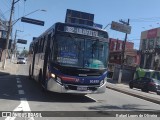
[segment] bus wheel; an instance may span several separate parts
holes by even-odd
[[[40,70],[38,80],[41,85],[42,85],[42,72]]]
[[[40,85],[41,85],[43,93],[44,92],[46,92],[45,85],[44,87],[44,82],[42,76],[42,71],[40,69],[39,76],[38,80]]]

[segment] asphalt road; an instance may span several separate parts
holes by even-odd
[[[21,66],[21,63],[18,67],[17,75],[13,76],[8,76],[9,80],[8,78],[7,80],[5,76],[0,78],[0,111],[39,111],[40,113],[43,111],[48,111],[41,114],[45,114],[53,116],[54,115],[58,117],[56,117],[51,118],[51,117],[42,118],[40,119],[42,120],[61,119],[67,120],[78,119],[90,119],[94,120],[101,119],[106,119],[107,114],[110,115],[116,115],[111,111],[116,111],[118,115],[121,114],[119,111],[135,111],[136,113],[135,114],[138,115],[141,113],[137,111],[145,111],[160,110],[160,105],[131,96],[115,91],[108,89],[106,89],[106,93],[102,94],[93,94],[84,96],[65,94],[61,94],[49,92],[43,92],[41,87],[36,81],[28,79],[28,66],[23,64]],[[96,117],[96,112],[90,112],[92,111],[109,111],[106,113],[101,113],[102,117]],[[16,118],[12,117],[12,118],[7,117],[2,119],[7,119],[18,120],[21,118]],[[124,116],[123,117],[115,118],[118,119],[129,119]],[[34,120],[38,120],[41,118],[31,118],[30,119]],[[71,116],[73,117],[59,117],[62,116],[68,116],[66,115]],[[152,119],[150,116],[146,118],[143,119]],[[58,112],[60,111],[71,111],[69,112]],[[114,118],[113,118],[107,117],[107,119],[116,119]],[[154,117],[157,117],[155,116],[151,116],[155,119],[159,119]],[[127,114],[128,113],[123,112],[122,112],[123,114]],[[140,118],[134,117],[134,119],[138,119]],[[130,112],[131,115],[135,113]],[[54,112],[48,112],[50,111],[56,111]],[[79,117],[74,117],[72,116],[77,116]],[[94,118],[90,116],[95,116]]]

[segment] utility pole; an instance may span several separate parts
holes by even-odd
[[[15,34],[14,43],[14,57],[16,57],[16,44],[17,42],[16,43],[17,32],[19,31],[20,32],[24,32],[20,30],[16,30]]]
[[[6,61],[6,60],[8,53],[8,48],[10,35],[12,27],[12,17],[14,9],[14,4],[18,2],[20,0],[17,0],[15,3],[15,0],[12,0],[11,11],[9,21],[8,29],[7,33],[6,44],[4,52],[4,59],[2,64],[2,68],[5,69]]]
[[[124,61],[125,51],[126,46],[127,36],[128,34],[126,32],[125,37],[122,48],[122,54],[121,58],[122,56],[121,61],[121,67],[119,73],[118,83],[121,83],[122,76],[123,70]],[[129,18],[127,22],[120,20],[120,22],[122,22],[124,24],[129,25]]]
[[[122,53],[122,59],[121,63],[123,66],[124,62],[124,58],[126,45],[127,37],[128,34],[126,32],[124,42],[123,41]],[[127,23],[126,24],[123,20],[122,24],[123,23],[127,25],[129,25],[129,18]]]

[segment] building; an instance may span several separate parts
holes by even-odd
[[[109,50],[110,48],[109,56],[109,60],[108,67],[109,73],[108,77],[112,78],[114,72],[114,77],[118,78],[118,74],[115,74],[115,67],[118,65],[118,66],[122,65],[122,56],[123,50],[122,51],[123,45],[123,43],[124,41],[117,39],[110,38],[110,39],[109,43],[110,41]],[[134,67],[139,66],[140,62],[140,56],[139,51],[134,49],[134,44],[135,43],[126,41],[124,56],[124,64],[125,68],[129,67],[130,68],[136,68]]]
[[[110,51],[109,58],[109,63],[120,64],[122,64],[122,54],[123,50],[122,52],[123,43],[124,41],[116,39],[110,38],[110,49],[109,47]],[[127,40],[125,47],[124,60],[124,64],[130,66],[135,66],[139,65],[140,61],[139,63],[140,60],[139,59],[138,51],[134,49],[134,43],[132,42],[128,42]]]
[[[146,31],[141,32],[140,47],[141,54],[141,58],[140,67],[146,69],[160,70],[160,28],[153,28],[155,29],[151,29]]]
[[[1,61],[3,57],[2,56],[3,54],[2,53],[5,48],[6,44],[7,32],[8,28],[7,30],[7,26],[8,22],[6,21],[4,21],[0,19],[0,61]],[[10,38],[9,42],[8,49],[11,49],[12,40]]]

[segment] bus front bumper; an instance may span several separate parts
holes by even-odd
[[[74,85],[62,85],[58,83],[52,78],[50,79],[49,80],[47,84],[47,90],[60,93],[69,93],[73,94],[71,93],[76,94],[93,94],[104,93],[106,89],[106,83],[108,82],[104,81],[103,85],[99,86],[100,87],[92,86],[84,86],[80,85],[82,86]],[[78,87],[83,88],[87,88],[86,90],[82,89],[81,90],[77,90]]]

